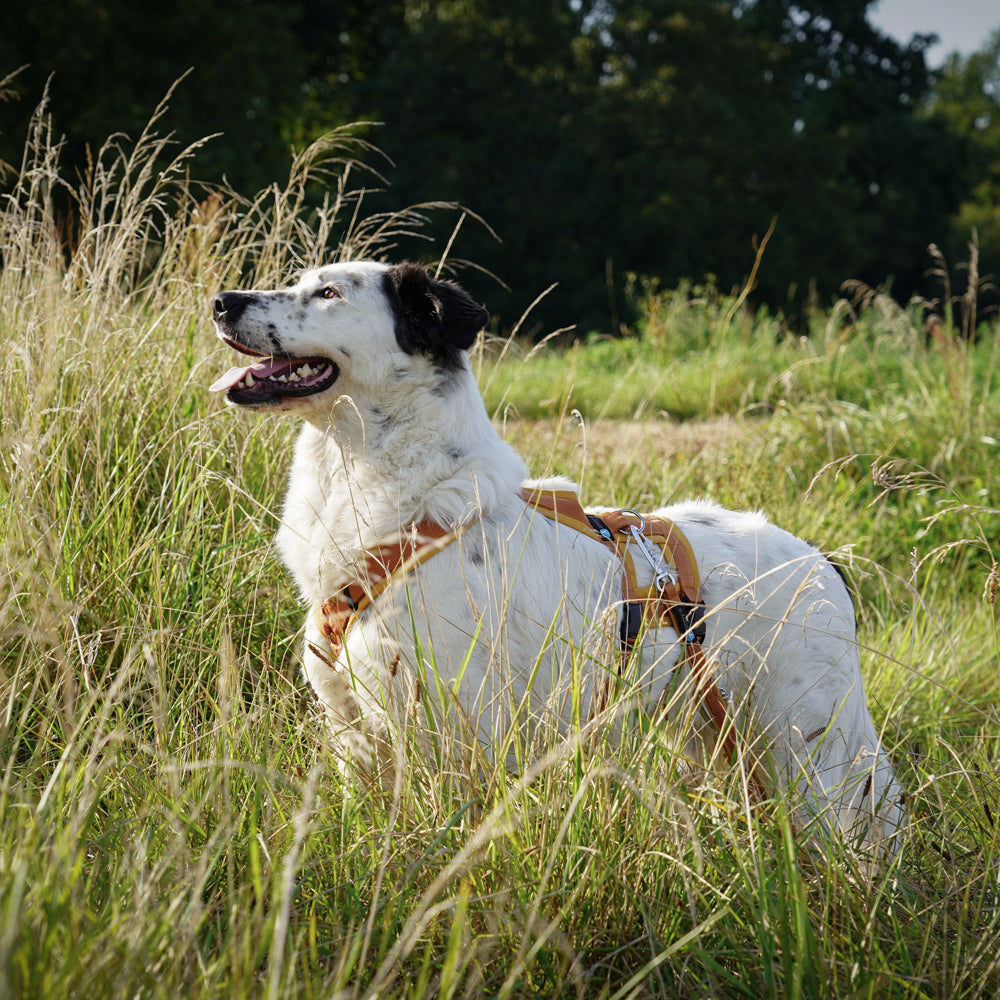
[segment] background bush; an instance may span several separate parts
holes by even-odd
[[[179,76],[164,125],[182,147],[219,132],[200,157],[199,178],[259,191],[283,176],[290,145],[298,149],[348,122],[371,122],[366,136],[386,154],[369,162],[380,173],[367,178],[369,212],[444,200],[463,205],[488,225],[465,221],[458,254],[497,277],[470,273],[467,280],[509,331],[528,300],[556,285],[535,310],[529,332],[536,336],[558,327],[617,334],[638,317],[624,290],[629,273],[654,278],[667,288],[712,277],[723,293],[742,286],[754,263],[756,245],[776,222],[752,297],[804,333],[810,300],[827,309],[847,278],[890,287],[902,304],[923,287],[926,245],[936,243],[952,263],[967,259],[966,245],[975,230],[985,276],[1000,269],[1000,222],[996,214],[1000,139],[999,34],[973,56],[952,59],[935,75],[925,65],[926,36],[897,42],[868,23],[871,0],[797,3],[783,0],[344,0],[333,5],[322,0],[186,0],[148,14],[121,0],[37,0],[0,9],[0,78],[25,66],[0,88],[0,157],[16,174],[32,108],[48,93],[68,176],[86,172],[106,136],[120,130],[133,139]],[[433,253],[423,240],[400,239],[402,257]],[[430,223],[439,242],[451,234],[452,219]],[[317,184],[306,195],[317,204],[325,191]]]

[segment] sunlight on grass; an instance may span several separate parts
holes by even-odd
[[[715,289],[647,290],[644,325],[629,338],[565,346],[490,345],[474,359],[492,412],[533,468],[575,474],[589,502],[656,503],[693,493],[767,510],[775,521],[839,554],[858,596],[865,675],[873,713],[897,764],[914,819],[900,854],[881,868],[838,844],[822,853],[799,841],[782,803],[747,814],[738,771],[698,781],[680,769],[675,741],[652,725],[633,727],[618,741],[587,733],[512,747],[520,771],[478,758],[448,765],[449,737],[431,754],[416,739],[402,743],[408,771],[391,793],[345,781],[304,692],[296,664],[300,609],[269,548],[295,427],[223,411],[205,391],[226,358],[211,332],[206,303],[220,286],[272,282],[335,251],[391,255],[395,232],[420,225],[423,211],[365,219],[360,193],[364,147],[346,130],[295,160],[288,185],[247,200],[229,191],[195,193],[196,148],[169,160],[154,127],[132,148],[109,145],[79,188],[63,180],[45,115],[38,116],[21,182],[0,213],[0,332],[8,365],[0,387],[3,544],[0,680],[0,996],[573,997],[989,996],[1000,988],[997,609],[998,326],[985,324],[975,342],[926,337],[920,313],[879,299],[814,315],[809,339],[791,337],[776,318],[741,310]],[[330,194],[320,203],[305,193],[317,179]]]

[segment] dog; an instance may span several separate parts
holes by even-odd
[[[486,753],[507,753],[514,728],[570,730],[614,713],[607,678],[650,718],[676,718],[693,699],[677,678],[685,664],[677,631],[665,626],[647,628],[625,667],[612,647],[622,616],[621,559],[602,542],[540,513],[524,501],[523,488],[573,490],[566,480],[530,482],[522,459],[498,436],[488,416],[467,353],[488,321],[488,312],[457,284],[436,278],[418,264],[362,262],[320,266],[282,290],[221,291],[211,300],[217,336],[254,362],[228,371],[211,387],[235,407],[292,414],[304,420],[297,442],[276,546],[307,607],[302,668],[352,770],[371,775],[391,771],[399,753],[393,744],[404,727],[463,735]],[[865,704],[851,596],[838,570],[815,548],[752,512],[733,512],[706,500],[689,500],[655,511],[684,533],[700,570],[707,658],[736,726],[754,736],[749,751],[777,788],[792,792],[805,821],[869,844],[894,837],[904,824],[903,794]],[[403,574],[394,574],[333,643],[323,612],[374,550],[425,522],[441,526],[449,539]]]

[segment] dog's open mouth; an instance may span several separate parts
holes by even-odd
[[[227,400],[238,405],[264,405],[292,397],[303,397],[321,392],[333,385],[339,375],[339,367],[329,359],[316,357],[298,358],[270,357],[246,367],[233,367],[212,384],[209,391],[218,392],[225,391]]]

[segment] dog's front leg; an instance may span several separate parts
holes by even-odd
[[[393,784],[395,755],[392,751],[388,726],[379,691],[380,683],[370,657],[362,644],[355,641],[336,655],[311,615],[306,627],[303,669],[306,680],[324,714],[324,721],[331,737],[341,773],[351,781],[356,776],[390,788]],[[359,628],[353,638],[361,637]]]

